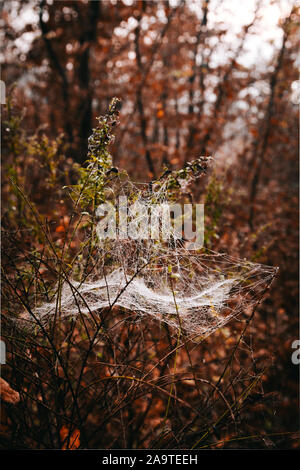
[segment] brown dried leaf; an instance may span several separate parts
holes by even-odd
[[[0,378],[0,399],[12,404],[17,404],[20,400],[20,398],[19,393],[12,389],[10,386],[4,379]]]

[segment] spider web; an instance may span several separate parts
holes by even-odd
[[[120,231],[115,239],[99,239],[99,262],[97,274],[83,281],[65,284],[61,292],[60,305],[60,318],[88,315],[105,308],[121,307],[135,314],[141,320],[151,317],[170,326],[174,332],[181,330],[188,336],[208,336],[234,318],[249,311],[260,300],[274,278],[277,268],[247,261],[204,249],[194,251],[187,249],[185,238],[177,239],[171,236],[168,240],[156,239],[125,239]],[[190,183],[199,176],[193,170],[190,175],[186,173],[177,175],[174,192],[174,180],[172,172],[167,177],[150,184],[142,184],[134,183],[120,174],[114,175],[110,182],[107,199],[115,206],[121,195],[131,201],[139,201],[151,211],[159,210],[159,205],[172,202],[179,192],[181,197],[186,197]],[[52,302],[43,304],[35,310],[35,314],[45,324],[57,309],[57,299]],[[145,217],[145,211],[137,220],[137,226]]]

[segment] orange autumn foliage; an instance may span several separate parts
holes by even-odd
[[[60,430],[60,436],[62,443],[62,450],[74,450],[79,448],[80,446],[80,432],[78,429],[74,429],[69,438],[69,442],[68,443],[68,438],[70,431],[69,427],[65,425],[64,424]]]

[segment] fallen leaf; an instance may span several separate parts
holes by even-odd
[[[10,386],[4,379],[0,378],[0,398],[5,401],[12,404],[17,404],[20,400],[20,398],[19,393],[12,389]]]
[[[64,424],[60,430],[60,436],[62,443],[62,449],[65,450],[73,450],[79,448],[80,444],[80,432],[78,429],[74,429],[69,438],[69,442],[68,443],[68,438],[70,431],[69,427],[65,425]]]
[[[58,233],[65,232],[65,227],[62,225],[58,225],[60,226],[56,227],[55,231]]]

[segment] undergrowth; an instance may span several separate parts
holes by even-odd
[[[254,405],[264,407],[265,396],[262,383],[267,368],[254,362],[248,333],[254,312],[248,312],[204,341],[193,342],[180,327],[175,337],[168,325],[150,318],[141,320],[136,312],[115,306],[92,311],[88,315],[78,314],[76,318],[61,317],[61,296],[63,285],[67,284],[75,296],[80,294],[73,280],[81,283],[96,274],[101,260],[97,245],[96,222],[96,207],[107,198],[116,174],[126,177],[125,172],[114,167],[109,151],[114,128],[118,122],[118,100],[114,98],[106,115],[98,119],[98,125],[90,137],[87,163],[82,167],[66,158],[62,137],[52,141],[42,134],[28,137],[22,132],[22,121],[9,101],[4,122],[4,142],[6,146],[3,197],[5,204],[2,221],[2,333],[7,349],[7,363],[2,369],[3,377],[20,396],[14,403],[4,402],[1,410],[2,428],[0,439],[2,448],[50,449],[104,448],[207,448],[244,446],[253,447],[272,447],[275,441],[283,438],[282,434],[258,430],[248,417]],[[220,183],[211,178],[206,196],[211,221],[206,242],[214,239],[222,212]],[[36,313],[36,306],[54,300],[56,304],[55,312],[45,326]],[[176,178],[168,173],[170,192],[176,185]],[[272,415],[267,405],[264,414]],[[181,178],[189,169],[185,168],[180,173]]]

